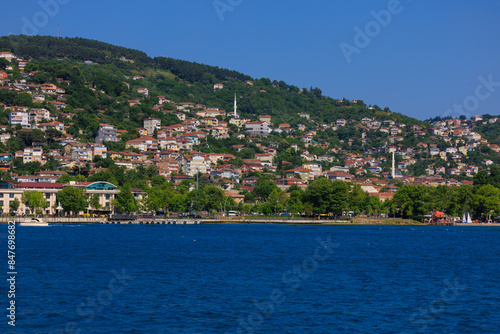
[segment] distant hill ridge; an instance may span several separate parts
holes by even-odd
[[[68,59],[84,61],[88,60],[101,64],[110,64],[115,63],[123,57],[129,60],[133,60],[137,67],[156,67],[172,71],[175,75],[180,75],[185,72],[185,67],[190,67],[189,71],[189,75],[182,78],[192,82],[201,80],[203,74],[210,73],[220,80],[234,79],[239,80],[253,80],[250,76],[238,72],[207,65],[164,57],[151,58],[145,53],[141,51],[113,45],[108,43],[76,37],[77,38],[57,38],[49,36],[34,36],[13,35],[9,36],[0,37],[0,48],[8,49],[20,56],[33,58],[38,60],[43,59],[68,58]]]
[[[299,113],[308,113],[313,121],[321,123],[334,123],[338,118],[359,121],[365,117],[376,117],[381,121],[389,119],[409,125],[414,124],[425,126],[422,122],[402,114],[391,112],[388,107],[382,109],[377,106],[368,106],[361,100],[334,99],[323,95],[319,88],[300,88],[281,81],[264,78],[256,79],[236,71],[198,63],[164,57],[151,58],[144,52],[84,38],[59,38],[48,36],[11,35],[0,37],[0,49],[7,49],[21,57],[44,62],[57,59],[82,62],[89,61],[102,65],[113,66],[113,70],[107,71],[108,81],[115,81],[115,87],[119,84],[117,78],[111,79],[111,75],[116,76],[116,69],[120,69],[124,73],[144,73],[148,72],[158,74],[158,71],[167,71],[175,76],[176,81],[187,84],[186,88],[171,90],[173,84],[165,81],[167,77],[164,72],[157,80],[153,78],[143,85],[153,92],[152,96],[165,94],[178,99],[176,102],[190,101],[228,110],[232,109],[234,93],[238,92],[238,111],[244,116],[272,115],[273,121],[291,123],[292,126],[301,123]],[[214,93],[213,84],[221,82],[228,88]],[[251,86],[245,83],[252,81]],[[73,107],[82,107],[74,104]],[[124,90],[118,88],[114,91]]]

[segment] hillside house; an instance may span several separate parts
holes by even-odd
[[[256,122],[249,122],[245,124],[246,131],[250,133],[253,136],[258,136],[267,137],[270,133],[271,129],[270,131],[269,125],[267,122],[263,121],[260,121]]]
[[[147,151],[157,151],[158,149],[158,140],[155,139],[151,137],[145,136],[143,137],[138,137],[140,138],[130,140],[126,142],[126,146],[135,148],[142,152]]]

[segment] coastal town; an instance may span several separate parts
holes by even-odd
[[[30,61],[8,51],[1,51],[0,58],[6,61],[4,70],[0,70],[0,93],[4,93],[0,108],[8,121],[0,126],[0,139],[3,149],[0,158],[2,176],[0,196],[5,199],[0,207],[3,213],[34,214],[23,198],[23,192],[32,191],[42,193],[47,201],[41,214],[51,215],[64,213],[56,195],[66,186],[85,188],[89,197],[96,193],[99,199],[93,207],[97,213],[111,213],[117,210],[116,196],[120,192],[119,185],[94,177],[109,171],[109,165],[128,171],[147,170],[154,176],[160,177],[177,189],[181,185],[188,185],[190,191],[197,189],[199,182],[218,188],[231,204],[233,209],[254,212],[253,206],[267,201],[270,194],[263,196],[254,189],[262,176],[274,185],[281,205],[272,209],[274,213],[294,211],[284,198],[290,198],[290,188],[304,191],[316,180],[341,181],[349,184],[380,203],[365,212],[403,214],[404,208],[383,209],[384,202],[393,200],[399,189],[404,186],[447,187],[474,186],[474,177],[481,171],[488,173],[500,151],[499,142],[490,142],[476,129],[499,125],[499,118],[489,115],[440,119],[410,124],[375,106],[366,106],[375,116],[359,118],[344,117],[322,122],[309,113],[299,112],[296,116],[300,121],[293,124],[280,122],[281,118],[266,114],[242,115],[239,109],[239,94],[232,92],[231,110],[222,110],[218,106],[175,100],[167,94],[158,95],[158,89],[152,91],[147,71],[132,71],[119,79],[129,92],[118,95],[113,103],[137,108],[152,101],[151,110],[176,121],[165,125],[160,117],[143,117],[141,126],[131,130],[104,122],[111,109],[97,109],[92,120],[98,122],[91,138],[83,138],[83,129],[75,126],[75,119],[90,108],[84,104],[75,106],[75,99],[69,91],[74,83],[65,76],[41,83],[40,78],[51,77],[30,65]],[[148,189],[129,187],[138,211],[147,211]],[[356,135],[340,137],[336,144],[326,138],[325,133],[340,133],[348,130]],[[345,108],[364,105],[363,101],[339,99],[334,102]],[[255,94],[267,95],[267,90],[255,87],[252,79],[241,82]],[[225,82],[217,82],[210,86],[214,95],[229,89]],[[217,151],[211,143],[220,142],[228,143],[228,139],[239,142]],[[91,94],[110,96],[108,92],[86,83]],[[86,59],[77,66],[95,68],[102,65]],[[343,204],[342,214],[365,211]],[[305,205],[295,210],[297,213],[318,211]],[[145,179],[145,187],[152,187],[153,176]],[[130,64],[134,62],[122,56],[119,61]],[[281,89],[277,81],[270,89]],[[11,203],[17,199],[19,204],[13,207]],[[18,145],[20,137],[25,145]],[[289,162],[283,157],[294,157]],[[207,206],[198,209],[206,212]],[[7,96],[17,96],[8,101]]]
[[[498,32],[500,1],[249,1],[237,0],[137,2],[42,0],[38,1],[3,1],[0,40],[0,220],[4,270],[3,323],[0,333],[36,333],[305,334],[499,333],[500,227],[500,85]]]

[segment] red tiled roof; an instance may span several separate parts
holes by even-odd
[[[60,189],[67,185],[66,183],[57,183],[39,182],[21,182],[16,185],[17,188],[56,188]]]

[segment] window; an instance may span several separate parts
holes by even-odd
[[[45,193],[45,197],[46,199],[50,199],[51,198],[51,194],[49,193]]]
[[[13,188],[12,184],[9,183],[4,181],[0,181],[0,189],[11,189]]]
[[[0,198],[3,198],[4,196],[4,194],[2,193],[0,193]]]
[[[14,193],[10,193],[9,196],[9,198],[14,198]]]
[[[109,200],[110,198],[110,194],[106,194],[105,197],[106,200]]]

